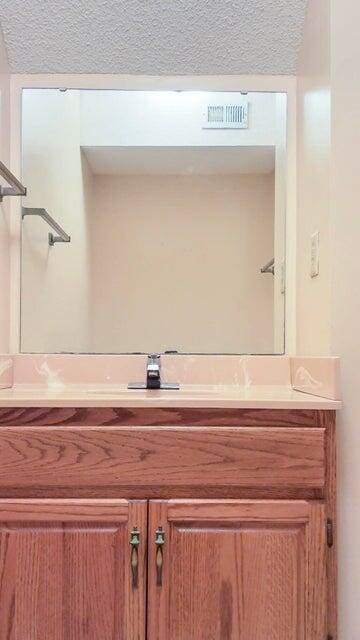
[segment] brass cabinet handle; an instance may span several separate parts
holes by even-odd
[[[138,587],[138,573],[139,559],[138,548],[140,544],[140,532],[136,526],[131,532],[130,537],[130,544],[131,548],[130,561],[132,577],[132,588],[135,589]]]
[[[165,542],[165,533],[162,527],[159,527],[156,532],[155,536],[156,552],[156,582],[157,586],[162,586],[163,559],[163,546]]]

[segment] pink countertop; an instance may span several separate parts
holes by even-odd
[[[36,384],[16,384],[10,388],[0,389],[0,407],[16,408],[29,407],[137,407],[210,408],[309,409],[331,409],[335,410],[341,408],[341,401],[324,398],[293,389],[290,385],[252,385],[248,387],[239,385],[181,385],[180,390],[175,391],[157,390],[128,390],[125,385],[115,385],[108,384],[94,385],[90,384],[82,385],[69,384],[51,388]]]
[[[180,391],[140,391],[127,389],[127,382],[145,381],[147,357],[143,355],[124,355],[20,354],[14,355],[2,354],[0,358],[0,407],[165,407],[234,408],[337,409],[341,407],[341,402],[339,358],[329,357],[249,356],[230,356],[162,355],[161,360],[161,377],[163,381],[180,383]]]

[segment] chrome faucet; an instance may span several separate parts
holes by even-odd
[[[157,389],[161,388],[160,367],[160,355],[156,354],[148,354],[147,369],[146,389]]]
[[[165,383],[161,382],[161,358],[159,354],[154,353],[148,355],[146,373],[146,383],[128,383],[128,389],[137,389],[139,390],[148,389],[155,390],[153,389],[175,390],[179,390],[179,384],[175,383]]]

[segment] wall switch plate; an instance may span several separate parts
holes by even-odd
[[[319,231],[315,231],[311,236],[311,245],[310,268],[310,276],[313,278],[319,275]]]

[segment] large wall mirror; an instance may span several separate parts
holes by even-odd
[[[284,352],[286,157],[286,94],[252,92],[134,91],[49,89],[25,89],[22,96],[22,180],[29,190],[22,203],[21,352],[48,353],[119,353],[175,351],[181,353],[270,354]]]

